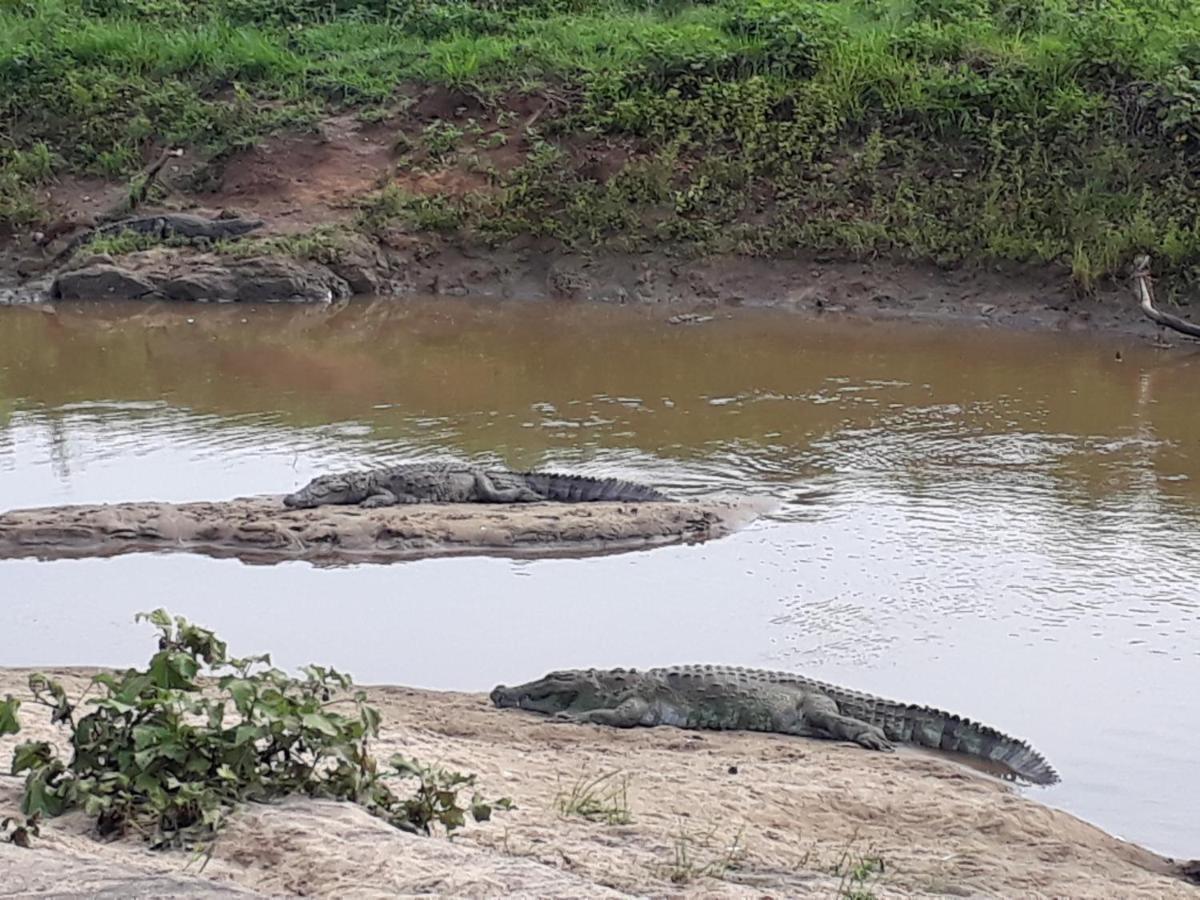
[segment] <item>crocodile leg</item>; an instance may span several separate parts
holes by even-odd
[[[400,497],[390,491],[384,489],[380,489],[360,502],[360,507],[365,508],[376,508],[395,505],[402,502]]]
[[[535,502],[544,499],[536,493],[524,487],[515,487],[507,489],[498,488],[484,472],[477,470],[474,474],[475,480],[475,492],[483,501],[498,503]]]
[[[561,712],[556,715],[557,719],[583,724],[593,724],[624,728],[630,728],[643,724],[649,724],[645,721],[650,705],[640,697],[630,697],[612,709],[598,709],[579,712]]]
[[[841,714],[834,700],[826,695],[806,690],[804,698],[801,703],[801,710],[805,724],[826,732],[830,737],[856,743],[868,749],[889,751],[893,749],[893,745],[879,728],[866,722]]]

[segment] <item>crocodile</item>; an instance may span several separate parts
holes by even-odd
[[[668,725],[688,729],[745,730],[851,741],[871,750],[891,751],[896,743],[953,751],[997,763],[1017,776],[1035,784],[1052,785],[1061,779],[1044,758],[1026,743],[991,728],[938,709],[895,702],[785,672],[714,665],[687,665],[641,670],[631,669],[554,671],[540,679],[513,687],[498,685],[489,697],[497,707],[530,710],[571,722],[623,727]]]
[[[481,469],[465,465],[413,463],[382,469],[319,476],[299,490],[284,497],[284,504],[291,508],[311,508],[319,506],[356,504],[368,508],[423,502],[454,503],[488,502],[492,503],[625,501],[671,501],[669,497],[650,487],[624,480],[537,472],[522,473]]]
[[[75,237],[50,261],[49,268],[67,259],[81,247],[100,237],[130,232],[160,240],[175,238],[203,245],[217,241],[237,237],[262,227],[265,223],[260,219],[251,217],[227,216],[212,219],[188,213],[162,213],[153,215],[122,219],[98,225],[94,228]]]

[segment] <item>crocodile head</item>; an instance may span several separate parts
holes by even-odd
[[[490,700],[499,708],[518,708],[548,714],[553,714],[573,709],[579,710],[609,706],[629,688],[631,681],[636,680],[636,672],[621,670],[603,671],[590,669],[554,671],[539,679],[513,687],[499,685],[491,691]]]
[[[550,714],[567,710],[590,686],[585,672],[576,671],[554,671],[540,679],[512,687],[497,685],[490,694],[491,701],[499,708],[513,707]]]
[[[302,489],[284,497],[283,503],[290,508],[312,508],[323,505],[338,504],[352,504],[360,502],[369,494],[366,487],[358,482],[359,480],[341,474],[318,476]]]
[[[218,219],[221,231],[228,236],[237,236],[262,228],[266,224],[263,219],[255,217],[239,217],[232,218]]]

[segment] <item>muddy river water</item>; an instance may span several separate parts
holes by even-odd
[[[0,310],[0,508],[139,499],[190,500],[287,491],[320,471],[417,458],[456,457],[517,467],[549,467],[638,478],[685,496],[723,492],[776,497],[778,509],[734,536],[707,544],[580,560],[457,559],[322,569],[301,562],[265,567],[187,555],[136,555],[105,560],[0,562],[0,665],[135,664],[152,652],[150,633],[132,614],[162,605],[216,629],[237,653],[271,651],[277,664],[328,663],[361,680],[479,691],[562,667],[714,662],[791,669],[890,697],[950,708],[1030,740],[1061,770],[1063,784],[1032,795],[1169,855],[1200,856],[1200,784],[1195,730],[1200,706],[1200,353],[1073,337],[824,322],[765,312],[675,327],[649,311],[555,305],[484,305],[442,300],[355,303],[336,309],[119,305]]]

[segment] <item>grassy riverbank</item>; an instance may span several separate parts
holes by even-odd
[[[429,229],[499,241],[525,233],[623,249],[664,241],[713,250],[772,256],[796,248],[911,257],[945,265],[984,260],[1066,264],[1081,287],[1121,270],[1136,251],[1147,250],[1178,275],[1200,274],[1200,196],[1196,155],[1200,134],[1200,11],[1190,4],[1145,0],[1100,4],[1069,0],[728,0],[705,4],[571,0],[414,0],[0,0],[0,223],[24,225],[45,219],[44,186],[73,172],[127,179],[161,146],[184,145],[209,164],[194,171],[192,189],[202,189],[231,155],[273,131],[310,128],[341,110],[395,129],[394,161],[401,178],[364,202],[367,226]]]

